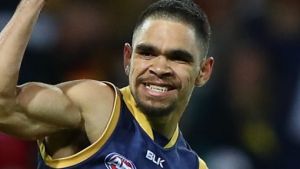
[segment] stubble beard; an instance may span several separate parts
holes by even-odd
[[[138,96],[133,95],[134,99],[135,99],[137,108],[148,117],[163,117],[168,116],[175,110],[176,106],[175,102],[170,103],[168,106],[166,106],[156,107],[143,102]]]

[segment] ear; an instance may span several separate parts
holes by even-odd
[[[200,65],[200,69],[197,79],[196,77],[195,86],[200,87],[204,85],[209,79],[212,73],[214,61],[213,57],[207,57],[209,58],[204,58],[200,64],[202,65]]]
[[[123,64],[126,75],[129,75],[130,69],[130,62],[132,53],[132,49],[130,44],[129,43],[125,43],[124,45],[123,54]]]

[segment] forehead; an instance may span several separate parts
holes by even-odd
[[[197,40],[194,28],[191,26],[182,22],[166,19],[154,19],[148,18],[150,19],[145,20],[143,24],[138,28],[134,34],[133,41],[133,49],[137,45],[143,43],[150,44],[157,47],[161,50],[182,49],[186,50],[197,56],[200,54],[199,42]]]

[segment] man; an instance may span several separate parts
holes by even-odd
[[[178,123],[187,105],[194,87],[204,85],[209,78],[213,68],[213,58],[206,57],[210,31],[209,25],[204,13],[197,8],[195,4],[189,1],[165,0],[158,1],[147,8],[138,21],[133,33],[132,46],[127,42],[124,46],[124,69],[129,78],[129,86],[119,90],[112,83],[89,80],[77,80],[54,85],[32,82],[17,86],[18,75],[23,55],[33,27],[41,10],[45,4],[45,0],[21,0],[16,12],[1,33],[0,38],[0,125],[1,131],[21,138],[38,140],[40,151],[38,162],[38,169],[55,168],[82,169],[113,169],[117,168],[144,169],[163,168],[167,169],[182,168],[206,168],[205,164],[190,148],[182,136],[178,128]]]

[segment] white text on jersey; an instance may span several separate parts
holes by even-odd
[[[163,166],[163,162],[164,162],[166,161],[161,158],[156,156],[152,151],[148,150],[147,151],[146,158],[153,162],[154,163],[162,168],[165,168]]]

